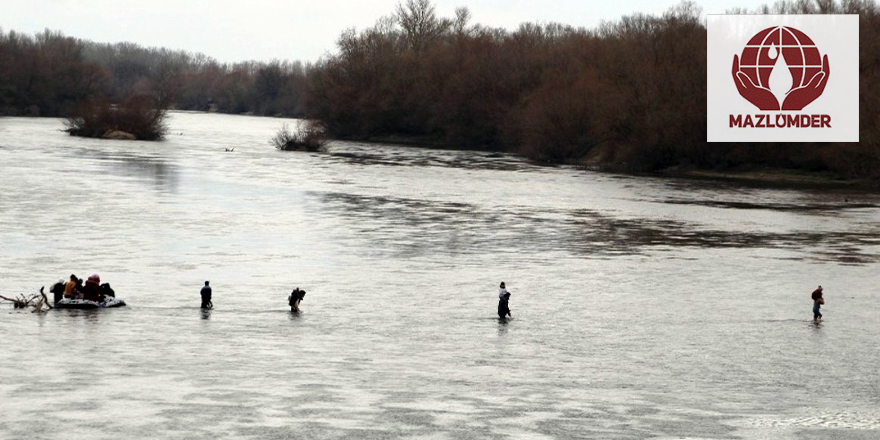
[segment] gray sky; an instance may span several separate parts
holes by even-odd
[[[380,17],[392,14],[400,0],[119,0],[0,0],[0,27],[31,34],[46,29],[62,31],[66,35],[99,42],[132,42],[141,45],[204,53],[222,62],[251,60],[268,61],[272,59],[314,61],[327,52],[335,52],[335,41],[342,31],[351,27],[360,30],[373,25]],[[471,11],[471,23],[514,29],[522,22],[557,22],[579,27],[593,28],[603,21],[614,21],[623,15],[639,12],[660,14],[679,0],[599,0],[434,0],[439,16],[452,17],[456,7],[465,6]],[[722,13],[733,7],[753,8],[773,2],[769,0],[698,0],[705,14]]]

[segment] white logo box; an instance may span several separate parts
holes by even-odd
[[[707,15],[707,142],[859,142],[859,15]],[[781,107],[790,86],[801,89],[790,93],[812,96],[817,93],[806,88],[816,73],[825,70],[828,74],[822,93],[799,110],[763,110],[740,93],[733,72],[735,55],[738,59],[740,70],[750,78],[759,80],[749,84],[739,77],[745,94],[754,97],[768,92],[752,88],[766,89],[777,97]],[[760,44],[750,44],[750,40],[766,28],[792,28],[805,34],[815,47],[803,42],[791,44],[804,38],[791,37],[798,33],[785,29],[770,37],[760,38]],[[794,57],[808,62],[784,67],[783,51],[790,56],[793,50],[804,55]],[[828,57],[826,67],[809,53],[817,48],[820,58]],[[765,62],[773,55],[777,56],[775,68],[768,69]],[[755,77],[758,70],[770,73],[768,82]],[[740,60],[747,46],[756,47],[745,54],[747,59]],[[777,35],[786,34],[784,42]],[[761,58],[754,59],[755,49]],[[815,84],[822,85],[817,76]],[[804,78],[799,84],[797,76]],[[781,47],[772,49],[780,43]]]

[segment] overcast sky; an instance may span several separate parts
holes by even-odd
[[[272,59],[314,61],[326,53],[335,53],[335,41],[343,30],[353,27],[360,30],[373,25],[380,17],[392,14],[400,0],[28,0],[0,0],[0,29],[30,33],[48,29],[61,31],[66,35],[99,42],[133,42],[141,45],[204,53],[222,62],[251,60],[268,61]],[[466,6],[471,12],[471,23],[514,29],[522,22],[557,22],[579,27],[593,28],[603,21],[614,21],[623,15],[639,12],[660,14],[679,1],[619,0],[434,0],[438,15],[452,18],[457,7]],[[767,0],[698,0],[704,14],[721,13],[735,7],[753,8],[773,1]]]

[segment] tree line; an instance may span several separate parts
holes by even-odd
[[[632,171],[654,171],[676,167],[716,168],[771,167],[826,171],[848,176],[880,176],[880,12],[872,0],[783,1],[748,13],[781,14],[843,13],[860,15],[860,142],[834,144],[706,143],[706,28],[698,6],[687,1],[660,15],[633,14],[590,30],[558,24],[524,23],[512,32],[469,23],[468,9],[458,9],[453,18],[438,17],[430,0],[406,0],[394,13],[361,32],[347,31],[339,38],[337,54],[323,61],[311,75],[308,109],[313,116],[326,122],[328,130],[337,137],[363,139],[405,135],[449,145],[514,151],[546,162],[595,164]]]
[[[590,30],[556,23],[525,23],[511,31],[472,23],[468,8],[458,8],[452,17],[439,17],[431,0],[405,0],[390,14],[363,31],[349,29],[338,37],[336,52],[312,64],[276,61],[221,64],[206,55],[141,47],[131,43],[101,44],[79,40],[48,31],[32,36],[0,31],[0,114],[62,115],[78,102],[98,94],[116,102],[133,93],[150,94],[180,109],[304,117],[319,121],[332,137],[363,140],[402,139],[424,144],[509,151],[550,163],[584,163],[632,171],[653,171],[675,167],[716,168],[770,167],[825,171],[847,176],[880,176],[880,10],[874,0],[809,0],[781,1],[756,11],[731,11],[741,13],[847,13],[860,15],[860,142],[834,144],[706,143],[706,28],[697,5],[684,1],[661,15],[633,14]]]
[[[229,113],[251,113],[255,115],[301,117],[305,115],[302,98],[306,87],[306,76],[312,65],[288,61],[221,63],[203,54],[157,48],[147,48],[131,43],[102,44],[78,39],[48,30],[32,35],[0,29],[0,115],[68,116],[82,103],[96,98],[118,103],[137,96],[153,96],[161,106],[183,110],[214,111]]]

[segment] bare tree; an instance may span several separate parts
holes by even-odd
[[[419,51],[423,50],[429,45],[441,34],[451,26],[451,21],[447,19],[438,19],[436,15],[434,5],[428,0],[406,0],[406,2],[398,5],[395,17],[402,28],[404,32],[404,36],[412,50]]]

